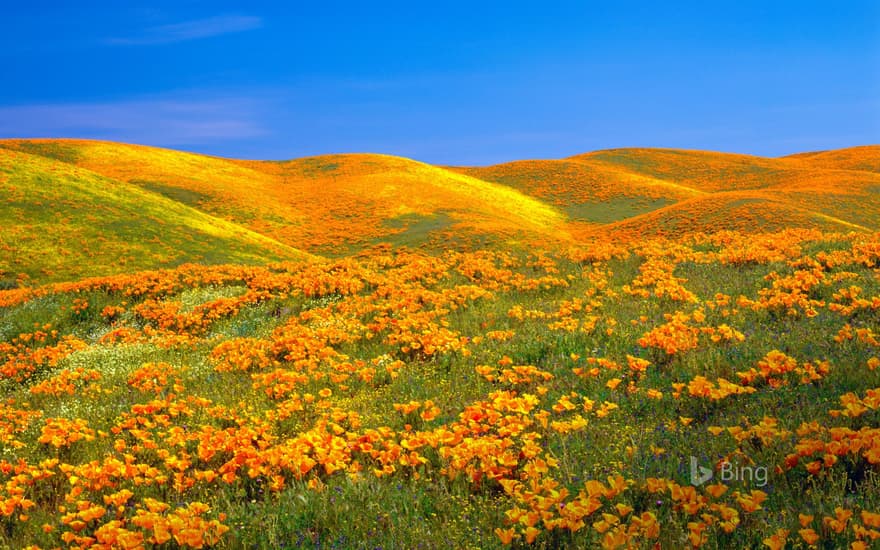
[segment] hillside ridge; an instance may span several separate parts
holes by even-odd
[[[136,196],[153,206],[150,226],[185,221],[179,228],[199,226],[206,239],[232,235],[232,241],[208,255],[216,261],[228,256],[221,248],[245,250],[256,261],[323,256],[341,256],[383,243],[429,249],[469,250],[496,245],[551,248],[567,247],[586,237],[624,239],[648,236],[666,237],[726,230],[759,232],[785,226],[874,233],[880,226],[880,145],[795,154],[777,158],[672,148],[621,148],[600,150],[558,159],[521,160],[481,167],[438,166],[394,155],[366,153],[331,154],[276,161],[233,159],[154,147],[94,140],[38,139],[0,139],[5,164],[0,179],[1,216],[11,228],[28,225],[9,217],[28,209],[39,210],[47,190],[36,191],[13,208],[16,183],[27,173],[34,191],[48,181],[58,182],[54,217],[65,220],[64,187],[85,202],[83,186],[73,190],[79,177],[110,193],[98,202]],[[133,240],[161,239],[156,228],[138,233],[119,229]],[[166,266],[171,248],[155,261],[139,261],[140,269]],[[65,234],[54,228],[62,248],[73,246],[76,231]],[[21,262],[23,244],[5,244]],[[22,271],[34,276],[39,270],[24,262]],[[123,243],[93,245],[110,249]],[[10,264],[0,269],[17,272]]]

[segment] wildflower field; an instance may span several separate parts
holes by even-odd
[[[683,190],[642,161],[639,186],[594,200],[613,203],[618,220],[593,220],[600,210],[582,188],[567,196],[499,166],[494,176],[460,168],[424,197],[405,197],[424,210],[385,211],[392,195],[367,209],[377,219],[397,218],[401,225],[375,223],[350,242],[340,237],[361,217],[344,218],[328,232],[255,209],[246,229],[239,210],[218,218],[222,205],[242,209],[246,202],[222,201],[194,183],[202,198],[181,203],[180,184],[151,175],[154,200],[175,200],[174,217],[154,222],[183,239],[194,226],[202,229],[180,256],[169,258],[161,241],[134,243],[132,266],[99,264],[116,250],[95,244],[92,257],[57,237],[79,264],[51,264],[16,239],[5,241],[6,288],[0,290],[0,545],[13,548],[687,548],[873,548],[880,543],[880,233],[872,232],[876,189],[851,185],[843,193],[865,193],[865,208],[847,222],[834,208],[809,215],[805,203],[819,202],[816,182],[786,184],[794,197],[774,225],[708,231],[701,222],[703,194],[753,192],[763,179],[743,168],[746,190]],[[84,182],[96,176],[59,148],[47,157],[17,150],[4,154],[6,165]],[[0,212],[12,221],[39,188],[18,169],[0,171],[6,201]],[[70,223],[100,214],[59,205],[53,197],[43,228],[64,226],[49,218],[68,215]],[[838,178],[855,171],[873,183],[870,167],[841,168],[839,158],[817,155]],[[675,208],[687,214],[677,226],[663,213]],[[634,218],[657,222],[636,236]],[[121,246],[130,236],[118,232],[105,245]],[[320,256],[335,241],[345,253]],[[511,219],[501,212],[510,203],[521,207]],[[310,244],[296,247],[295,236],[309,234]],[[463,206],[489,192],[486,204]],[[424,167],[429,179],[443,170]]]

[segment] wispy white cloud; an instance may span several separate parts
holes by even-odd
[[[0,107],[0,137],[77,137],[170,146],[205,144],[248,139],[266,135],[267,131],[260,123],[262,109],[260,104],[252,99],[234,98],[193,99],[189,97],[165,97],[104,102],[33,104]]]
[[[257,29],[262,26],[262,18],[256,16],[236,15],[221,15],[202,19],[158,26],[150,27],[132,36],[108,38],[107,42],[111,44],[124,45],[154,45],[174,43]]]

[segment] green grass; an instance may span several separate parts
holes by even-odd
[[[169,185],[159,182],[137,179],[133,179],[128,182],[166,197],[177,202],[193,207],[198,207],[200,203],[211,198],[209,195],[183,188]]]
[[[787,438],[771,445],[737,444],[728,436],[709,437],[707,427],[755,424],[767,416],[777,417],[784,429],[795,430],[802,422],[848,425],[827,415],[843,393],[880,386],[880,370],[868,372],[863,365],[873,350],[856,341],[839,344],[830,339],[846,320],[824,309],[813,319],[781,317],[743,309],[727,317],[708,309],[705,325],[730,324],[747,334],[745,342],[716,346],[705,344],[649,369],[638,386],[663,390],[665,397],[659,401],[606,388],[606,379],[627,373],[604,371],[596,378],[579,378],[570,370],[594,356],[623,361],[626,355],[653,357],[637,343],[642,334],[684,305],[665,298],[638,299],[620,292],[637,275],[643,259],[635,254],[608,262],[610,292],[599,292],[601,324],[591,334],[548,329],[546,320],[517,320],[506,314],[513,306],[553,313],[564,300],[585,296],[595,285],[585,277],[590,268],[554,258],[555,276],[569,281],[568,286],[528,291],[499,290],[444,315],[450,330],[472,339],[492,330],[513,330],[512,339],[469,345],[470,355],[452,351],[431,356],[408,356],[380,339],[335,344],[331,347],[355,361],[384,356],[405,358],[406,366],[395,379],[380,375],[372,384],[355,384],[351,390],[334,389],[333,406],[360,414],[366,428],[386,427],[403,432],[406,419],[393,409],[393,404],[432,399],[443,411],[434,424],[456,421],[459,410],[510,384],[489,382],[474,372],[476,365],[495,365],[503,356],[551,372],[555,378],[544,383],[543,408],[572,392],[601,404],[608,401],[620,407],[604,418],[589,415],[589,425],[571,435],[546,432],[541,445],[560,462],[551,475],[575,494],[585,481],[619,473],[641,485],[649,477],[663,477],[688,485],[687,460],[694,454],[705,465],[738,449],[757,465],[779,465],[795,441]],[[420,469],[420,480],[403,471],[381,480],[368,475],[356,483],[344,474],[319,475],[324,487],[319,492],[296,480],[280,493],[271,493],[260,478],[211,490],[200,486],[180,496],[165,489],[144,489],[142,494],[164,499],[202,500],[226,514],[233,531],[220,543],[221,548],[274,548],[284,544],[296,547],[491,548],[500,546],[493,528],[502,526],[511,502],[497,484],[471,484],[464,478],[448,479],[438,471],[443,461],[428,449],[429,464]],[[216,373],[208,356],[219,340],[242,337],[272,338],[272,332],[306,312],[323,311],[326,319],[370,321],[352,313],[352,306],[408,265],[404,262],[369,275],[376,281],[359,296],[277,297],[215,322],[195,345],[164,347],[155,343],[118,345],[96,343],[109,327],[96,311],[123,298],[100,290],[83,295],[51,294],[0,312],[0,341],[50,321],[64,334],[73,334],[91,345],[23,384],[3,382],[4,394],[50,416],[86,419],[95,429],[110,430],[124,412],[149,397],[127,387],[127,377],[144,363],[166,362],[181,368],[184,391],[238,411],[270,411],[277,405],[253,387],[248,373]],[[834,506],[875,511],[880,504],[878,473],[871,467],[858,478],[846,460],[825,475],[812,477],[800,470],[771,474],[764,511],[741,515],[742,523],[732,534],[714,533],[707,547],[755,547],[779,527],[792,528],[798,513],[831,514]],[[775,348],[804,361],[829,360],[834,368],[820,383],[788,385],[714,403],[690,397],[671,399],[671,384],[700,376],[733,378]],[[795,269],[784,263],[735,266],[683,261],[674,271],[702,301],[718,292],[755,299],[767,273],[791,274]],[[98,369],[110,394],[95,399],[27,395],[27,388],[63,369]],[[637,512],[653,511],[661,524],[660,544],[677,545],[692,518],[676,510],[666,495],[650,495],[634,487],[621,499]],[[240,297],[247,288],[239,281],[226,284],[185,288],[161,299],[183,303],[184,312],[217,299]],[[852,271],[857,277],[819,288],[817,296],[828,300],[836,289],[858,282],[868,296],[880,294],[880,284],[870,269],[851,264],[831,271]],[[589,526],[575,534],[557,530],[539,535],[538,548],[597,545],[600,536]],[[451,270],[439,281],[419,276],[406,291],[428,296],[472,283]],[[111,453],[112,438],[74,447],[64,460],[75,464]],[[272,428],[280,438],[293,437],[319,420],[320,412],[308,409],[295,418]],[[0,536],[4,544],[17,545],[31,537],[48,545],[51,537],[16,524]],[[514,271],[533,279],[546,274],[541,268],[526,266],[533,258],[520,254],[511,256]],[[218,421],[199,413],[176,421],[193,428]],[[33,462],[45,455],[45,447],[33,446],[15,454]],[[844,246],[834,241],[807,245],[810,254]],[[86,298],[91,305],[84,314],[69,311],[74,298]],[[30,515],[52,522],[52,510],[39,507]],[[876,316],[851,320],[858,326],[876,326]],[[877,426],[880,412],[863,417],[862,425]],[[327,381],[308,383],[301,391],[316,393]],[[747,482],[731,481],[731,490],[756,488]],[[143,327],[127,312],[118,322]],[[538,383],[518,386],[519,392],[537,392]],[[682,426],[680,416],[694,419],[689,426]],[[384,299],[367,300],[381,309]],[[410,229],[423,220],[406,219]],[[649,322],[632,325],[643,314]],[[828,535],[835,545],[845,540]]]
[[[431,233],[447,230],[453,225],[454,221],[447,212],[438,212],[431,215],[408,214],[387,220],[384,225],[401,231],[387,238],[383,238],[377,242],[390,242],[397,246],[416,247],[422,243],[429,242]]]
[[[706,326],[725,322],[744,331],[747,341],[723,346],[705,345],[649,369],[639,386],[661,389],[668,396],[658,402],[608,389],[604,381],[621,373],[607,372],[594,379],[577,377],[570,370],[590,357],[652,356],[636,342],[644,332],[683,305],[663,298],[636,299],[599,293],[601,324],[592,334],[548,329],[544,320],[517,321],[506,314],[514,306],[553,313],[562,301],[585,296],[595,285],[586,278],[589,269],[557,258],[552,263],[569,286],[523,292],[503,289],[444,316],[450,330],[473,339],[489,330],[513,330],[509,342],[485,340],[466,355],[457,351],[409,359],[397,378],[379,377],[375,383],[335,391],[334,405],[360,415],[366,426],[403,431],[405,421],[392,404],[432,399],[443,411],[435,422],[453,422],[462,408],[510,385],[491,383],[474,373],[476,365],[494,365],[502,356],[554,373],[542,401],[546,408],[571,391],[596,403],[613,402],[620,407],[605,418],[590,416],[588,427],[569,436],[548,432],[542,441],[547,454],[560,461],[552,476],[576,494],[583,482],[619,473],[638,484],[653,476],[688,484],[687,461],[692,453],[707,465],[738,446],[728,436],[708,437],[707,427],[755,424],[766,416],[776,416],[787,430],[817,419],[828,423],[828,410],[839,407],[838,395],[880,385],[880,371],[867,372],[863,365],[871,351],[857,341],[838,345],[830,339],[845,321],[825,309],[813,319],[778,318],[744,309],[728,318],[709,310]],[[227,515],[226,523],[234,529],[219,547],[275,548],[283,543],[301,547],[488,548],[500,546],[493,529],[502,525],[511,500],[495,484],[475,485],[462,478],[448,479],[439,472],[440,458],[429,451],[430,460],[418,479],[403,472],[381,480],[368,476],[356,483],[344,475],[319,476],[325,487],[319,492],[296,480],[280,493],[271,493],[259,478],[213,491],[203,487],[173,498],[166,490],[145,492],[155,497],[206,501]],[[336,320],[350,318],[351,297],[331,296],[324,298],[282,297],[242,309],[240,313],[216,322],[196,345],[166,348],[155,344],[103,345],[96,342],[106,330],[106,321],[94,313],[121,297],[95,290],[87,295],[52,294],[0,312],[0,339],[7,341],[36,325],[52,321],[62,333],[76,335],[92,346],[63,359],[55,368],[37,374],[26,386],[4,381],[5,394],[51,417],[83,418],[96,429],[110,430],[121,415],[146,397],[126,386],[129,375],[142,364],[164,362],[181,367],[185,392],[240,411],[272,410],[276,405],[252,387],[247,373],[216,373],[208,356],[218,340],[240,337],[272,338],[273,331],[306,311],[323,311]],[[780,526],[790,528],[797,513],[830,514],[835,506],[874,510],[880,505],[877,473],[870,469],[862,480],[848,479],[847,468],[834,468],[826,476],[810,477],[795,471],[772,475],[765,511],[741,515],[743,523],[733,534],[713,534],[708,547],[754,546]],[[803,361],[829,359],[835,368],[817,384],[793,384],[715,403],[692,398],[670,399],[671,383],[701,376],[735,378],[735,371],[746,370],[771,349],[779,349]],[[767,273],[791,274],[794,269],[783,263],[737,267],[684,261],[675,272],[704,301],[718,292],[755,299]],[[90,400],[27,395],[27,387],[47,378],[60,369],[98,369],[110,394]],[[661,496],[651,496],[634,488],[621,500],[641,511],[653,511],[662,525],[660,544],[676,545],[690,520]],[[240,297],[247,288],[239,283],[188,288],[162,298],[182,303],[186,312],[217,299]],[[398,349],[380,341],[357,340],[332,346],[350,358],[403,357]],[[591,546],[599,537],[590,527],[576,533],[550,531],[538,537],[538,547]],[[633,255],[609,262],[611,289],[617,292],[636,275],[643,259]],[[792,442],[762,447],[746,442],[739,447],[756,464],[780,465]],[[440,280],[416,279],[418,292],[442,292],[471,282],[452,271]],[[318,412],[307,410],[292,422],[277,425],[278,436],[293,437],[320,419]],[[75,449],[64,460],[74,463],[100,458],[106,450],[101,440]],[[29,537],[48,542],[50,536],[15,525],[0,538],[12,546]],[[880,285],[869,268],[849,265],[868,295],[880,293]],[[512,259],[515,271],[533,279],[546,273],[524,254]],[[74,298],[86,298],[91,305],[85,315],[68,310]],[[38,460],[46,450],[36,445],[18,454],[27,460]],[[809,244],[809,253],[843,247],[843,243]],[[196,424],[217,422],[200,414],[182,422]],[[38,508],[31,516],[51,521],[51,510]],[[825,299],[845,283],[837,283],[820,291]],[[373,275],[383,280],[406,262]],[[327,382],[315,382],[301,390],[316,393]],[[731,489],[752,490],[747,482],[730,482]],[[873,412],[863,420],[874,426],[880,417]],[[628,323],[642,315],[649,317],[647,325]],[[120,322],[142,327],[128,313]],[[538,386],[526,383],[518,391],[535,392]],[[694,419],[689,427],[679,424],[682,416]],[[611,319],[618,321],[610,335],[605,333]],[[407,219],[409,229],[423,221]]]
[[[113,180],[39,156],[0,156],[0,191],[7,198],[0,203],[0,222],[5,230],[0,235],[0,276],[9,282],[22,272],[35,282],[71,280],[83,277],[174,266],[187,262],[222,263],[261,263],[306,256],[298,251],[224,220],[207,215],[178,202],[186,197],[177,196],[172,200],[130,184]]]
[[[563,210],[574,220],[581,220],[593,223],[611,223],[647,213],[674,203],[674,200],[662,198],[657,199],[629,197],[622,196],[613,198],[607,201],[573,204],[566,206]]]
[[[64,162],[74,164],[81,158],[81,154],[79,150],[76,146],[52,141],[27,141],[23,140],[14,142],[0,142],[0,148],[6,148],[61,161]]]

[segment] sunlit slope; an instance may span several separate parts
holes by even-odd
[[[15,279],[21,272],[38,281],[67,280],[74,278],[172,266],[187,262],[222,263],[251,263],[308,257],[304,253],[224,220],[215,218],[181,203],[130,184],[110,179],[85,169],[44,157],[0,148],[0,280]]]
[[[329,242],[351,242],[374,240],[425,239],[430,242],[451,241],[464,234],[504,239],[531,238],[567,238],[562,227],[565,216],[545,203],[509,187],[400,157],[369,154],[345,154],[306,158],[280,163],[242,163],[258,170],[264,170],[278,178],[286,199],[308,212],[314,223],[306,228],[290,228],[290,239],[300,235],[304,242],[319,246]]]
[[[782,158],[802,161],[807,165],[817,168],[837,169],[867,171],[880,173],[880,145],[868,145],[835,150],[801,153]]]
[[[648,212],[679,201],[701,195],[701,192],[669,182],[619,170],[612,167],[569,160],[525,160],[487,167],[451,168],[464,173],[484,180],[502,183],[542,200],[562,210],[572,220],[598,224],[610,223]]]
[[[773,232],[791,228],[809,228],[835,232],[870,232],[874,229],[828,213],[798,206],[788,196],[758,191],[740,191],[719,193],[687,200],[618,222],[597,227],[588,228],[578,233],[578,237],[591,236],[608,236],[630,240],[657,237],[677,238],[698,233],[711,233],[724,230],[730,230],[751,233]]]
[[[815,166],[798,158],[775,159],[736,154],[664,149],[621,149],[591,153],[574,157],[584,162],[612,165],[620,169],[664,180],[706,193],[700,200],[688,202],[687,208],[695,214],[690,216],[690,231],[713,231],[719,224],[736,227],[744,231],[760,231],[783,227],[788,223],[798,226],[825,228],[828,223],[845,226],[855,230],[875,230],[880,227],[880,174],[866,171]],[[747,210],[754,213],[743,220],[742,204],[753,204]],[[737,205],[737,210],[723,216],[724,205]],[[763,216],[756,205],[765,202],[768,212]],[[679,212],[679,208],[672,208],[657,213],[668,215]],[[747,219],[762,220],[767,222],[750,224]],[[841,158],[852,158],[851,153],[841,154]]]
[[[238,161],[149,147],[103,142],[59,140],[0,141],[0,147],[12,147],[56,158],[141,187],[244,226],[263,235],[295,247],[324,252],[343,251],[381,241],[414,245],[486,238],[502,241],[568,238],[563,226],[565,216],[541,201],[505,186],[407,159],[382,155],[333,155],[282,162]]]
[[[713,152],[663,149],[622,149],[599,151],[556,161],[520,161],[487,167],[454,169],[491,181],[503,183],[553,204],[569,215],[569,230],[575,237],[609,231],[617,235],[681,234],[729,229],[751,232],[766,231],[790,226],[873,231],[880,227],[880,174],[861,170],[840,169],[829,158],[845,166],[843,159],[867,159],[875,148],[868,147],[820,154],[825,159],[818,167],[799,157],[777,159]]]
[[[134,184],[143,189],[163,195],[170,199],[236,223],[273,238],[275,230],[294,224],[308,224],[307,216],[292,205],[276,196],[279,191],[274,178],[263,172],[250,169],[225,159],[165,149],[111,142],[84,140],[0,140],[0,147],[10,147],[72,163],[108,177]],[[285,242],[290,246],[301,248],[296,242]]]
[[[154,196],[159,196],[253,231],[275,242],[321,254],[345,254],[379,242],[436,248],[469,248],[512,244],[560,244],[586,235],[609,234],[635,237],[661,234],[673,236],[726,229],[762,232],[791,227],[862,231],[880,230],[880,173],[870,170],[880,157],[880,147],[872,146],[775,158],[691,150],[633,148],[597,151],[559,160],[526,160],[485,167],[438,167],[399,157],[371,154],[341,154],[282,161],[248,161],[218,158],[150,147],[82,140],[4,140],[0,145],[72,164],[136,186]]]
[[[604,150],[578,155],[570,158],[594,165],[612,167],[621,171],[677,183],[696,190],[707,192],[728,191],[771,187],[791,178],[794,166],[785,160],[746,155],[692,150],[637,148]]]

